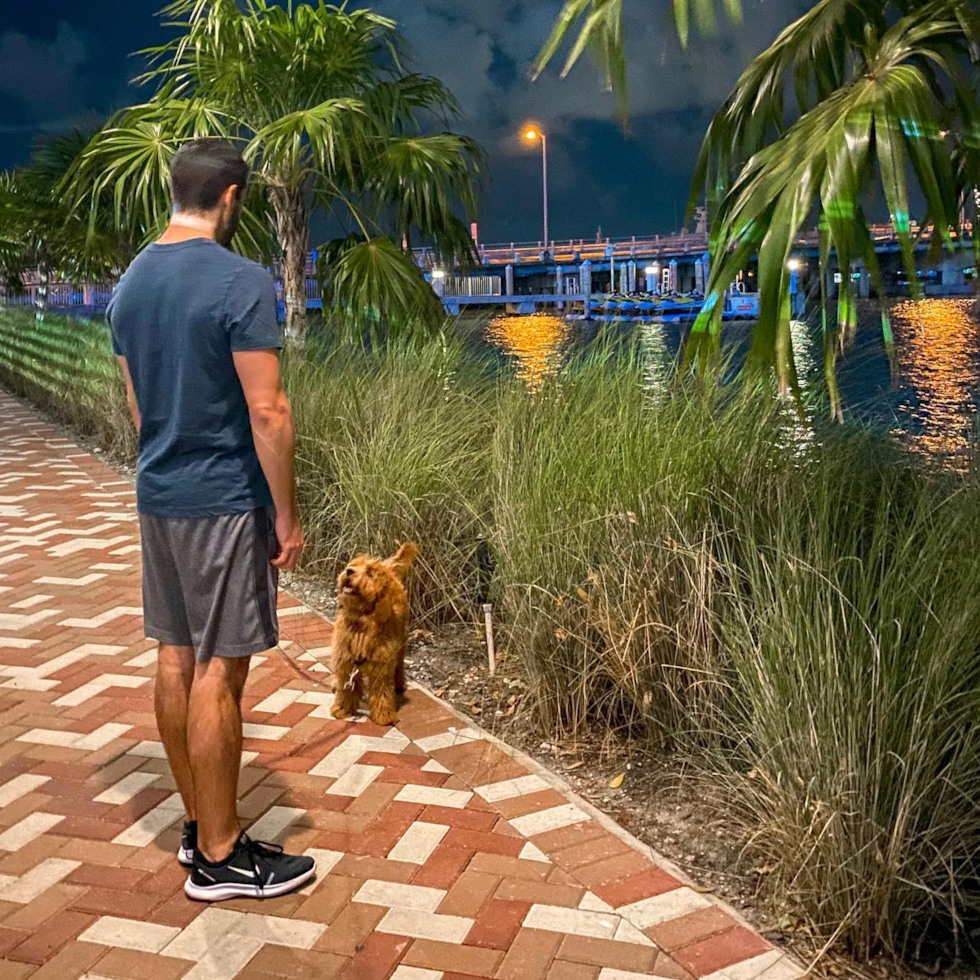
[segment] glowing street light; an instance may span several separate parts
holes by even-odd
[[[525,128],[522,138],[530,144],[540,140],[542,149],[543,197],[543,233],[545,250],[549,247],[549,219],[548,194],[547,147],[546,135],[538,126],[530,125]]]
[[[788,269],[793,272],[797,272],[801,267],[801,263],[799,259],[795,258],[791,258],[786,265]]]
[[[444,270],[440,269],[436,269],[432,271],[432,279],[445,279],[447,274]]]

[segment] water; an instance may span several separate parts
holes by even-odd
[[[907,449],[958,468],[971,448],[980,393],[980,318],[973,300],[931,299],[897,302],[892,310],[895,345],[894,365],[888,362],[876,309],[869,307],[861,318],[856,337],[839,358],[838,375],[846,419],[888,431]],[[532,316],[499,316],[490,323],[476,342],[499,352],[531,390],[539,390],[549,377],[556,375],[570,354],[613,332],[638,331],[646,363],[647,380],[651,387],[669,387],[681,346],[682,328],[675,325],[637,324],[583,324],[541,314]],[[801,383],[809,401],[819,405],[823,388],[822,341],[818,329],[797,322],[792,333]],[[725,342],[736,351],[736,361],[747,345],[751,327],[738,323],[725,326]]]

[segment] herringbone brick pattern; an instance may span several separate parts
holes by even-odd
[[[251,834],[318,857],[319,877],[300,892],[266,902],[235,901],[207,907],[183,897],[184,873],[175,858],[182,813],[155,726],[152,704],[155,649],[142,635],[138,535],[131,485],[19,403],[0,393],[4,424],[0,437],[0,980],[178,980],[328,980],[637,980],[648,977],[724,980],[797,980],[801,969],[700,892],[665,871],[635,842],[611,831],[547,780],[423,691],[412,689],[395,730],[331,719],[331,695],[316,679],[330,641],[330,626],[287,594],[281,597],[283,645],[302,670],[277,651],[255,658],[245,697],[245,752],[240,780],[240,813]]]

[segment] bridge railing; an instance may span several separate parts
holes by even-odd
[[[481,296],[489,297],[502,295],[503,289],[503,284],[501,276],[477,276],[471,277],[455,276],[444,279],[443,297],[458,297]]]
[[[628,238],[608,238],[598,241],[589,241],[582,239],[554,240],[546,244],[542,242],[517,242],[477,245],[480,264],[486,266],[527,262],[577,263],[587,259],[596,262],[612,258],[625,260],[635,256],[651,258],[664,253],[679,254],[706,251],[709,245],[708,233],[686,232],[673,235],[632,236]],[[875,242],[881,244],[898,240],[892,223],[872,224],[869,229]],[[437,268],[440,263],[438,255],[430,248],[413,249],[417,264],[426,269]],[[797,237],[796,247],[816,247],[819,243],[819,231],[813,230]],[[962,238],[972,237],[972,225],[966,221],[962,226]],[[923,231],[914,221],[909,230],[914,237]],[[925,229],[922,238],[928,239],[934,230],[930,227]]]

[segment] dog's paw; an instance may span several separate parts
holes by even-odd
[[[331,709],[331,713],[334,718],[340,720],[346,719],[351,717],[356,713],[353,711],[348,709],[346,705],[340,704],[335,704]]]
[[[398,716],[395,711],[381,710],[375,710],[370,713],[370,718],[373,724],[381,727],[390,726],[396,724],[398,720]]]

